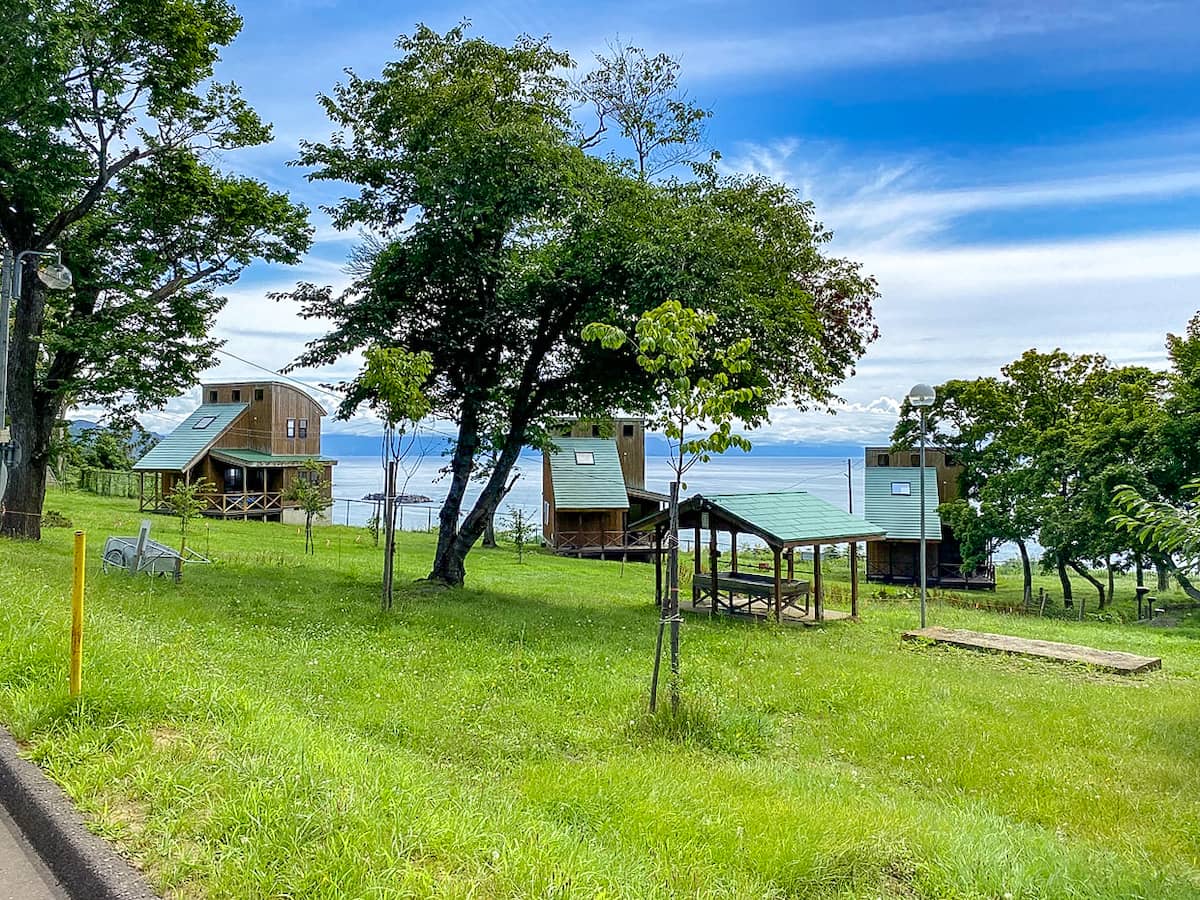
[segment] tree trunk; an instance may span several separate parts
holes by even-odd
[[[459,534],[459,517],[473,466],[475,449],[478,445],[478,407],[473,403],[466,403],[463,409],[454,451],[451,460],[451,478],[449,490],[439,512],[439,534],[433,567],[428,578],[432,581],[439,581],[449,585],[462,585],[465,576],[464,561],[465,555],[454,550]]]
[[[1193,585],[1187,574],[1180,570],[1171,558],[1167,556],[1159,565],[1159,573],[1167,573],[1174,576],[1180,587],[1191,600],[1200,602],[1200,589]],[[1169,580],[1168,585],[1164,590],[1169,588]]]
[[[1142,555],[1139,553],[1134,555],[1136,582],[1136,586],[1140,588],[1144,587],[1145,581],[1144,565]]]
[[[1103,608],[1105,604],[1105,589],[1103,584],[1097,579],[1084,567],[1073,561],[1072,560],[1069,564],[1072,569],[1091,584],[1098,591],[1099,604],[1099,608]]]
[[[58,399],[40,389],[38,383],[38,358],[42,346],[41,335],[44,316],[44,293],[36,278],[26,275],[21,296],[13,299],[14,317],[9,346],[8,375],[8,412],[11,422],[11,437],[16,449],[15,459],[8,473],[8,482],[0,506],[4,511],[0,532],[11,537],[39,540],[48,466],[50,462],[54,425],[59,418]]]
[[[1057,562],[1057,570],[1062,590],[1063,596],[1064,608],[1071,608],[1073,605],[1073,594],[1072,585],[1066,570],[1066,564],[1060,558]]]
[[[1022,563],[1023,575],[1023,602],[1027,607],[1032,601],[1032,569],[1027,547],[1024,540],[1019,539],[1016,541],[1020,554]]]
[[[498,506],[511,487],[508,477],[517,461],[525,439],[526,417],[515,412],[505,443],[479,496],[459,528],[450,536],[439,534],[438,553],[430,579],[454,586],[461,586],[465,579],[465,557],[482,535],[487,522],[494,514]],[[471,457],[467,458],[466,473],[460,489],[452,482],[451,491],[440,515],[442,527],[446,527],[447,518],[456,519],[461,505],[477,439],[476,432],[472,430]],[[459,458],[463,447],[463,430],[467,421],[464,416],[464,426],[460,428],[460,439],[455,451],[452,468],[460,464]],[[447,513],[452,498],[457,493],[453,516]]]
[[[485,524],[482,540],[482,546],[486,548],[494,548],[497,546],[495,534],[495,510],[491,515],[487,517]]]
[[[1105,557],[1105,562],[1107,573],[1107,602],[1112,603],[1114,599],[1115,589],[1115,572],[1111,557],[1111,555]]]
[[[1157,590],[1161,592],[1169,590],[1169,572],[1167,566],[1161,561],[1156,561],[1155,565],[1157,578]]]

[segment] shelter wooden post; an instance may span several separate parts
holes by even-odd
[[[821,548],[819,544],[813,544],[813,566],[814,570],[813,587],[814,619],[818,621],[823,621],[823,590],[821,566]]]
[[[731,573],[736,574],[738,570],[737,549],[737,530],[731,530],[731,549],[730,553]]]
[[[701,529],[698,523],[694,529],[694,573],[692,589],[693,599],[693,605],[697,604],[699,597],[702,569],[702,558]]]
[[[851,614],[853,618],[858,618],[858,569],[857,542],[851,542],[849,546],[849,558],[851,590]]]
[[[781,622],[782,618],[782,586],[781,582],[782,578],[781,574],[782,562],[782,549],[778,547],[773,548],[774,556],[774,589],[773,594],[775,617],[777,622]]]
[[[794,580],[794,547],[789,547],[787,553],[787,577],[789,581]]]
[[[710,572],[711,590],[712,592],[710,610],[710,616],[715,614],[719,598],[718,585],[718,555],[716,531],[715,527],[710,527],[709,535]]]

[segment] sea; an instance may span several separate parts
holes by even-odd
[[[802,457],[766,456],[751,460],[734,453],[697,464],[687,473],[681,495],[798,490],[808,491],[842,508],[862,512],[863,464],[861,458],[806,456]],[[384,476],[379,457],[341,457],[333,473],[333,494],[335,501],[329,516],[335,523],[364,526],[375,511],[376,503],[363,498],[383,491]],[[429,455],[420,460],[405,483],[404,475],[398,477],[397,493],[429,497],[431,502],[405,504],[402,508],[402,527],[406,530],[426,530],[436,527],[440,505],[448,488],[447,459],[440,455]],[[498,526],[513,509],[520,508],[537,525],[542,521],[542,464],[540,454],[526,454],[521,457],[514,473],[520,476],[498,511]],[[646,457],[646,488],[667,494],[672,474],[668,457]],[[464,513],[470,509],[483,484],[473,481],[464,504]]]

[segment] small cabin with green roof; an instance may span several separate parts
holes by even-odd
[[[225,518],[253,518],[268,521],[303,521],[303,516],[285,496],[296,479],[311,478],[310,460],[319,466],[318,475],[327,492],[331,490],[332,468],[337,462],[320,454],[321,420],[327,413],[323,407],[302,390],[278,381],[212,383],[201,385],[201,405],[132,467],[139,477],[140,510],[156,512],[169,512],[167,499],[176,486],[205,479],[215,487],[207,496],[207,515]]]
[[[562,426],[551,447],[543,453],[543,537],[545,545],[563,554],[609,558],[648,558],[652,549],[645,533],[630,533],[628,523],[664,508],[668,497],[645,488],[645,447],[644,424],[641,419],[623,418],[603,422],[581,421]]]
[[[921,470],[919,452],[885,447],[868,447],[865,452],[864,489],[864,510],[867,518],[885,529],[885,539],[868,546],[866,575],[870,581],[894,584],[916,584],[920,581],[921,497],[922,470],[925,487],[926,580],[928,585],[957,589],[995,589],[995,571],[990,559],[968,572],[964,572],[960,543],[950,527],[941,520],[937,507],[958,498],[963,467],[943,448],[927,448],[925,469]]]

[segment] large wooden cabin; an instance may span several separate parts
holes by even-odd
[[[336,461],[321,456],[321,418],[328,413],[303,390],[278,381],[209,383],[201,386],[201,404],[191,415],[133,466],[139,477],[140,508],[145,511],[169,512],[167,498],[177,485],[204,478],[216,488],[207,494],[206,515],[225,518],[250,518],[285,522],[302,521],[303,516],[285,496],[296,479],[310,477],[306,462],[315,461],[326,492],[331,490],[332,468]]]

